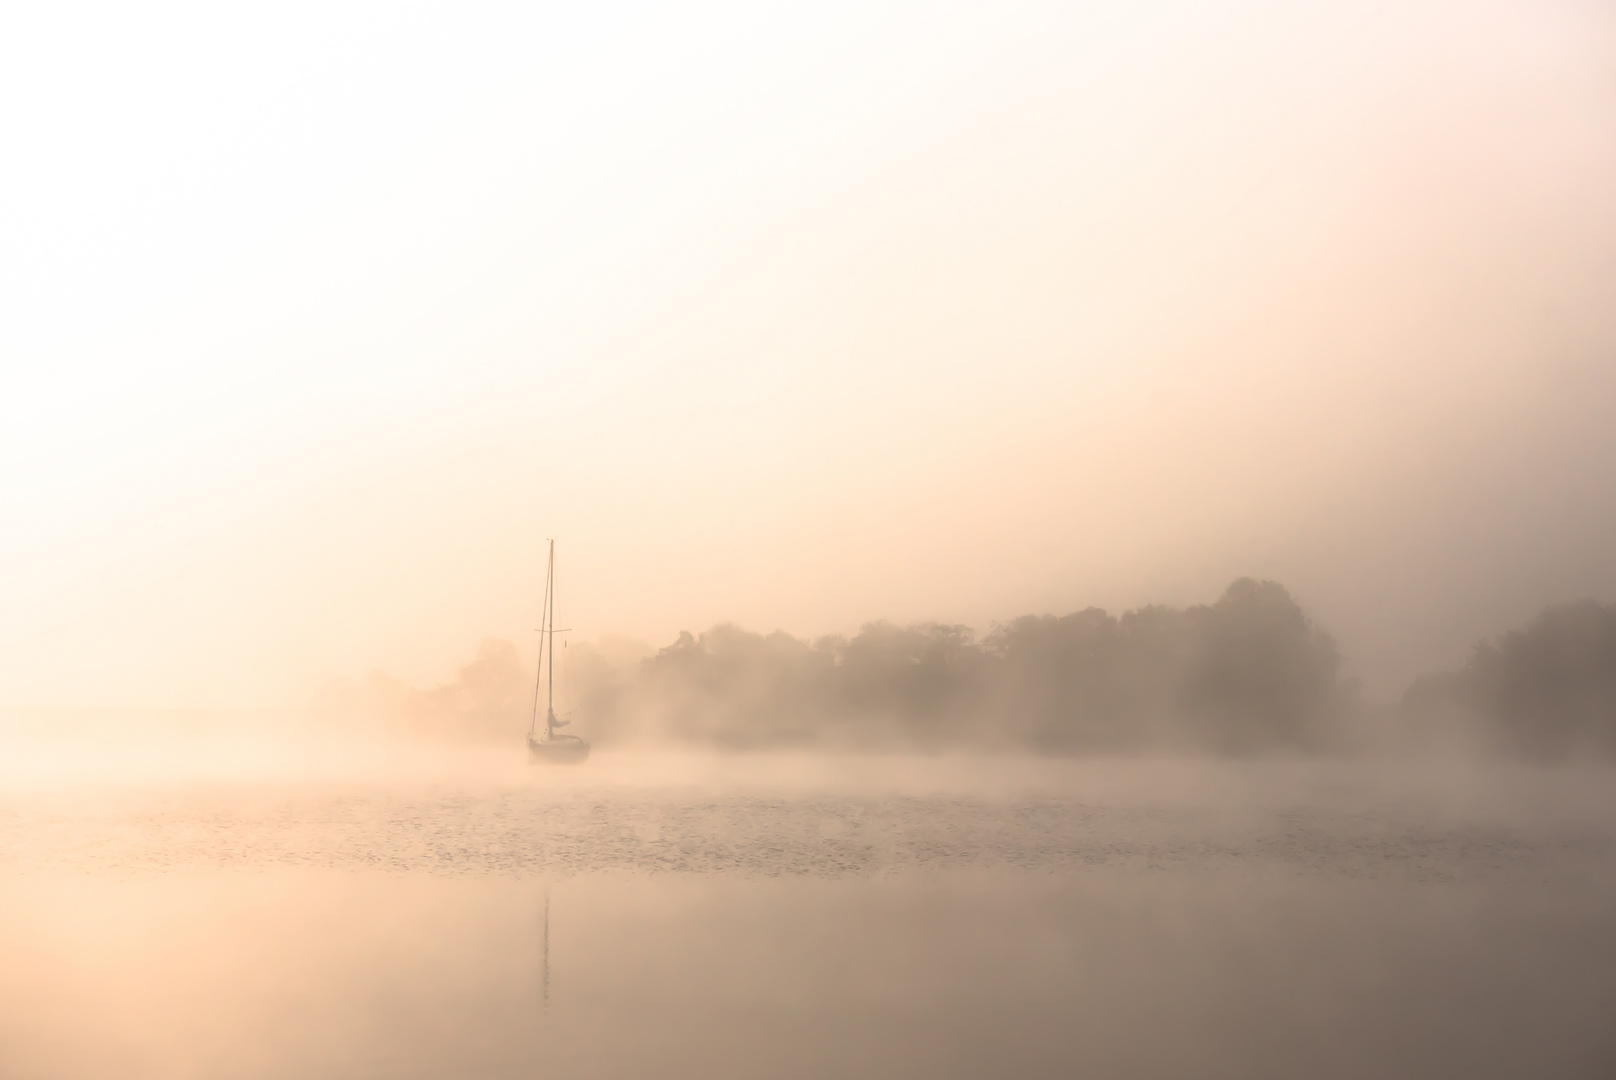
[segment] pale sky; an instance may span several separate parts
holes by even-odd
[[[1280,579],[1340,641],[1349,669],[1380,697],[1552,602],[1616,593],[1616,16],[1593,2],[952,4],[857,2],[768,7],[756,4],[11,6],[0,19],[0,560],[0,705],[296,707],[328,680],[379,668],[422,685],[447,679],[490,636],[533,650],[546,537],[559,539],[560,619],[584,639],[619,633],[657,645],[720,620],[814,636],[880,618],[990,624],[1024,613],[1210,601],[1236,575]]]

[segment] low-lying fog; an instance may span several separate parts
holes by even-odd
[[[1616,609],[1594,603],[1561,607],[1479,646],[1464,669],[1423,677],[1397,705],[1367,703],[1341,671],[1334,643],[1276,583],[1238,581],[1210,606],[1016,619],[980,639],[964,627],[868,625],[855,638],[809,641],[721,626],[635,661],[578,649],[557,704],[596,745],[584,766],[529,765],[522,738],[534,715],[533,676],[496,642],[447,685],[420,691],[377,676],[297,713],[12,712],[0,728],[0,1062],[7,1077],[757,1076],[1424,1077],[1608,1076],[1616,1062],[1616,712]]]
[[[7,4],[0,40],[0,1080],[624,1080],[1616,1078],[1616,31],[1616,4],[1570,0],[1081,3],[732,2],[693,4]],[[592,745],[581,765],[530,764],[526,738],[558,727]]]
[[[7,1077],[735,1076],[1599,1076],[1616,1058],[1616,772],[1605,766],[1457,760],[1098,758],[713,753],[605,748],[583,768],[528,767],[520,747],[243,740],[71,744],[11,746],[0,805],[0,1048]]]

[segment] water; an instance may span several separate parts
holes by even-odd
[[[254,748],[192,755],[13,758],[0,807],[0,1074],[9,1077],[697,1077],[1606,1076],[1616,1060],[1616,787],[1608,770],[1352,763],[1236,763],[599,755],[581,770],[531,769],[504,752],[291,753]]]

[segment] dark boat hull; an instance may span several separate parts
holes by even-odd
[[[588,758],[591,748],[589,743],[579,738],[571,736],[563,736],[544,740],[529,738],[528,743],[529,763],[562,764],[579,764]]]

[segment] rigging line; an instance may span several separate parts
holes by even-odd
[[[547,636],[548,648],[547,737],[553,737],[553,692],[555,660],[554,655],[554,611],[557,588],[554,571],[555,553],[555,542],[551,538],[548,555],[550,586],[548,593]]]
[[[542,625],[540,629],[541,636],[535,687],[529,732],[530,737],[536,727],[538,697],[542,683],[544,652],[544,640]],[[541,623],[542,613],[548,605],[552,586],[553,561],[547,571],[544,600],[541,604]]]
[[[554,583],[555,542],[552,538],[549,549],[549,578],[552,583],[548,590],[549,604],[548,626],[549,652],[549,676],[547,700],[547,727],[553,727],[554,651],[554,611],[556,590]]]

